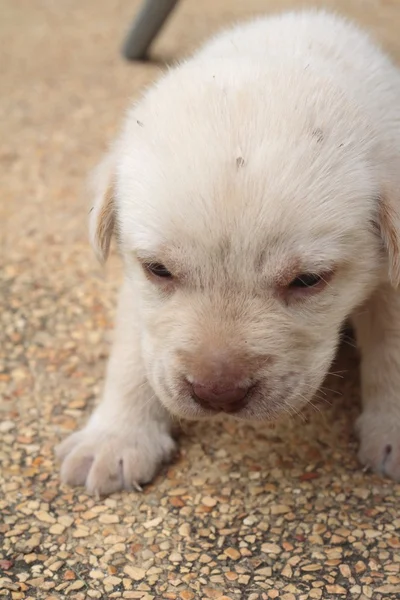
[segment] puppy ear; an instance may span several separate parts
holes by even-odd
[[[114,161],[112,155],[107,155],[94,172],[89,183],[92,190],[94,201],[90,211],[90,218],[89,227],[91,244],[98,259],[102,263],[106,261],[108,256],[111,240],[115,227],[115,196],[114,173]]]
[[[379,225],[381,236],[385,246],[388,258],[389,266],[389,279],[393,287],[397,288],[400,284],[400,188],[398,189],[386,189],[380,200],[379,213]]]

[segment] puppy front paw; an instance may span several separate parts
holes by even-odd
[[[100,429],[89,425],[82,430],[74,433],[62,442],[56,449],[57,455],[61,462],[61,479],[64,483],[74,486],[85,486],[88,492],[98,496],[107,495],[122,489],[130,490],[135,489],[140,490],[140,485],[151,481],[162,463],[170,460],[176,449],[175,442],[167,431],[158,424],[144,425],[139,428],[132,427],[128,429],[124,427],[119,431],[115,429]]]
[[[400,413],[392,412],[386,412],[383,405],[380,411],[364,411],[356,422],[356,429],[360,440],[359,459],[362,464],[367,468],[372,470],[377,473],[387,476],[397,481],[400,481]]]

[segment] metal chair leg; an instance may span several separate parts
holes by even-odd
[[[129,60],[137,60],[144,59],[151,44],[176,5],[179,0],[144,0],[138,15],[135,19],[124,43],[122,51],[125,58]]]

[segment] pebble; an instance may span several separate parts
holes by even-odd
[[[225,553],[229,558],[233,560],[237,560],[241,558],[241,554],[240,553],[237,549],[230,547],[226,549],[225,548]]]
[[[93,579],[104,579],[105,575],[102,571],[96,569],[89,572],[89,576]]]
[[[67,528],[71,526],[72,525],[74,521],[73,517],[67,515],[63,515],[59,517],[58,518],[58,522],[62,525]]]
[[[56,519],[52,515],[47,512],[43,511],[38,511],[35,516],[36,516],[37,519],[43,522],[52,524],[56,522]]]
[[[0,422],[0,433],[6,433],[12,430],[16,427],[16,423],[11,421],[4,421]]]
[[[114,514],[103,513],[105,514],[101,514],[99,518],[99,522],[106,524],[114,524],[119,522],[119,518],[118,515]]]
[[[80,538],[88,537],[90,535],[90,531],[87,529],[78,529],[74,531],[73,530],[72,536],[77,539]]]
[[[160,517],[158,517],[146,522],[143,524],[146,529],[152,529],[158,527],[162,522],[162,518]]]
[[[106,576],[103,581],[104,585],[109,585],[114,587],[121,584],[122,579],[120,577],[112,576]]]
[[[73,582],[65,589],[65,591],[67,594],[73,591],[76,591],[85,587],[85,583],[84,582],[80,580],[77,580]]]
[[[135,581],[139,581],[143,579],[144,579],[146,573],[144,569],[137,567],[132,566],[127,564],[124,568],[124,572]]]
[[[49,528],[49,533],[53,535],[61,535],[65,530],[65,526],[59,523],[56,523]]]
[[[291,508],[289,506],[283,505],[272,505],[270,510],[272,515],[280,515],[285,514],[291,512]]]
[[[327,585],[326,588],[328,594],[337,595],[345,595],[347,596],[348,591],[344,587],[337,584],[335,585]]]
[[[191,531],[190,525],[188,523],[184,523],[179,527],[178,531],[179,535],[185,538],[186,538],[190,537]]]
[[[272,543],[266,543],[261,545],[261,551],[267,554],[278,554],[282,552],[282,551],[281,547],[276,544]]]
[[[169,559],[172,562],[181,562],[183,559],[181,554],[177,552],[174,552],[170,554]]]
[[[212,507],[216,506],[217,502],[218,502],[217,499],[209,496],[206,496],[202,498],[202,504],[208,507]]]

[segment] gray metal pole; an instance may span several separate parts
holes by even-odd
[[[179,0],[144,0],[139,12],[133,23],[124,43],[122,51],[125,58],[129,60],[137,60],[144,59],[151,44],[159,32]]]

